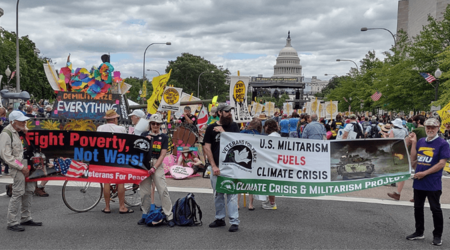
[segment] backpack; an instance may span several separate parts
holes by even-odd
[[[356,134],[356,139],[364,138],[364,134],[363,133],[360,125],[358,124],[360,123],[355,122],[357,123],[353,123],[353,130]]]
[[[178,199],[175,203],[172,210],[173,216],[173,220],[176,225],[183,226],[193,226],[202,225],[202,212],[200,208],[196,202],[193,193],[189,193],[184,197]],[[197,216],[197,211],[199,215],[199,221],[198,223]]]
[[[363,131],[366,131],[367,127],[371,126],[370,122],[366,121],[362,122],[361,124],[363,127]]]
[[[150,210],[147,214],[143,214],[141,218],[145,219],[145,224],[148,226],[154,226],[161,225],[162,223],[166,218],[167,217],[163,214],[162,209],[161,207],[156,207],[155,204],[151,204],[151,206]]]
[[[379,123],[372,123],[371,126],[371,128],[369,136],[371,138],[381,138],[381,134],[379,133],[377,128],[378,124]]]

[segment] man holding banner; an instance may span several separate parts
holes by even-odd
[[[215,203],[215,221],[208,226],[212,228],[225,226],[226,224],[224,220],[226,215],[224,194],[216,192],[216,186],[217,178],[220,174],[219,164],[220,146],[220,138],[222,132],[233,132],[238,133],[240,132],[237,123],[233,122],[231,111],[232,107],[226,104],[220,104],[217,109],[220,118],[216,123],[212,124],[207,127],[204,139],[205,144],[204,151],[212,167],[213,175],[211,175],[211,184],[214,191]],[[239,218],[237,198],[237,194],[227,194],[227,205],[231,227],[229,228],[229,232],[238,232]]]
[[[450,158],[450,149],[448,143],[437,135],[440,125],[439,121],[434,118],[430,118],[424,123],[426,130],[427,137],[417,141],[417,137],[415,133],[411,133],[409,137],[412,143],[411,150],[411,163],[415,171],[413,187],[414,191],[414,211],[416,230],[414,233],[406,237],[409,240],[413,240],[424,239],[424,207],[425,199],[428,199],[433,216],[434,228],[432,245],[442,245],[441,237],[443,230],[443,216],[440,203],[440,197],[442,193],[442,171],[448,158]]]

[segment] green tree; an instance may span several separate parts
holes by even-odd
[[[40,58],[35,52],[36,47],[35,43],[26,36],[22,36],[19,40],[20,77],[20,89],[27,91],[37,99],[54,99],[54,92],[48,82],[45,74],[43,65],[48,58]],[[7,81],[5,71],[8,65],[11,71],[16,70],[16,36],[14,32],[9,32],[3,29],[0,36],[0,72],[3,76],[2,85],[2,89]],[[16,82],[14,77],[10,82],[10,86],[15,87]]]
[[[218,101],[223,102],[229,99],[229,85],[226,84],[226,80],[230,73],[228,69],[224,69],[215,65],[201,57],[186,53],[184,53],[174,61],[170,61],[166,69],[167,74],[171,69],[172,71],[168,85],[171,85],[183,88],[183,92],[190,94],[192,93],[197,97],[198,80],[201,73],[199,88],[200,93],[199,99],[210,99],[217,95],[219,97]],[[214,74],[209,72],[214,71]]]

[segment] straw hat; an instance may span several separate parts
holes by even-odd
[[[112,110],[108,110],[103,118],[108,120],[109,119],[119,118],[120,117],[116,112],[115,110],[111,109]]]
[[[266,120],[267,118],[267,116],[263,113],[261,113],[258,118],[258,119],[262,120]]]
[[[381,127],[382,132],[386,133],[390,131],[391,127],[391,124],[386,124]]]

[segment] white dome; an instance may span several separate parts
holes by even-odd
[[[301,76],[302,72],[302,67],[300,64],[300,59],[297,52],[291,45],[290,33],[289,32],[286,41],[286,46],[280,51],[278,56],[276,60],[276,64],[274,67],[274,73],[273,77],[297,77]]]

